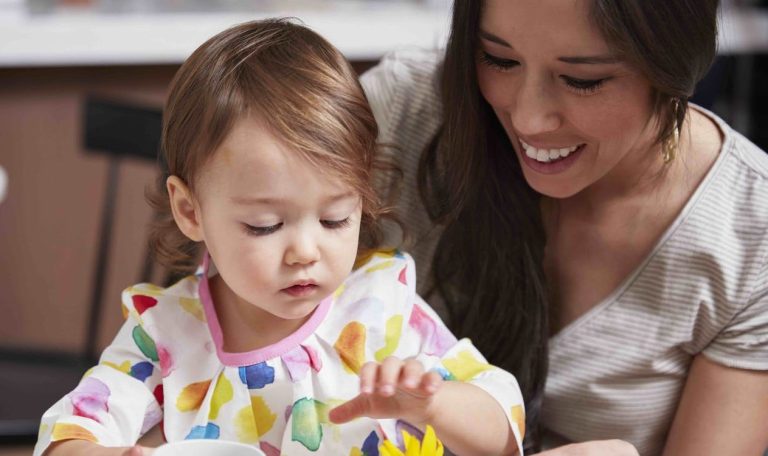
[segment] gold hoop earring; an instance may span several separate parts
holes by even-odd
[[[664,141],[662,145],[662,155],[664,164],[668,164],[676,157],[679,144],[679,133],[676,121],[673,130],[672,135],[666,139]]]
[[[679,110],[680,102],[677,98],[673,102],[672,111],[675,118],[671,135],[662,142],[662,156],[664,164],[670,163],[677,155],[679,144],[679,131],[677,119],[677,111]]]

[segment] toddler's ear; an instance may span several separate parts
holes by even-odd
[[[198,242],[203,240],[203,233],[196,204],[188,187],[178,176],[170,175],[166,181],[166,186],[170,200],[170,204],[175,222],[184,235],[194,241]]]

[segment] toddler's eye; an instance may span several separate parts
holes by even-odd
[[[254,226],[247,224],[243,224],[245,229],[249,234],[261,236],[271,234],[275,232],[282,227],[283,223],[282,222],[277,224],[269,226]]]
[[[345,227],[350,224],[350,218],[348,217],[341,220],[321,220],[320,223],[325,227],[331,229],[337,229]]]

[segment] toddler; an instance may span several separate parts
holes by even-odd
[[[190,439],[224,439],[252,444],[268,455],[376,455],[383,438],[397,441],[401,428],[422,429],[430,423],[447,447],[457,454],[515,454],[524,432],[523,401],[513,375],[488,364],[468,339],[458,341],[415,292],[415,267],[410,257],[400,252],[379,250],[382,220],[390,214],[373,186],[383,168],[377,149],[377,126],[353,70],[338,51],[311,30],[284,19],[244,23],[216,35],[196,50],[175,75],[165,109],[162,150],[168,169],[159,192],[150,198],[162,217],[151,242],[159,258],[177,271],[192,264],[197,245],[204,248],[201,268],[167,289],[143,283],[126,289],[122,297],[126,322],[96,366],[87,372],[77,388],[45,412],[34,455],[149,455],[153,450],[135,445],[144,432],[159,424],[167,441]]]

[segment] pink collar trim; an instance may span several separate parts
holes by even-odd
[[[214,342],[218,358],[225,365],[235,367],[255,364],[275,358],[291,350],[312,335],[318,327],[324,320],[330,309],[332,301],[332,295],[323,299],[307,321],[295,332],[283,339],[275,343],[252,351],[235,353],[224,351],[223,346],[223,333],[213,304],[208,281],[208,272],[211,259],[206,251],[203,256],[202,273],[197,287],[209,330]]]

